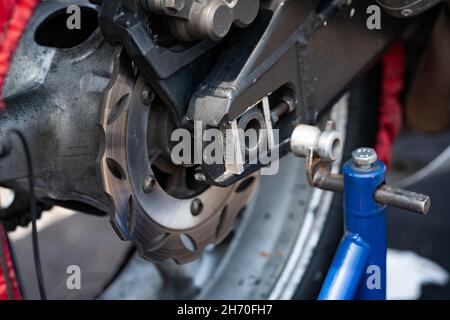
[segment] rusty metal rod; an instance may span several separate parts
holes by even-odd
[[[375,191],[374,200],[380,204],[392,206],[422,214],[427,214],[430,207],[430,198],[426,195],[405,190],[387,185],[382,185]],[[321,174],[320,173],[314,176],[314,186],[320,189],[342,193],[344,184],[342,175],[329,173],[325,174]]]
[[[422,194],[394,187],[387,185],[382,185],[376,190],[374,197],[375,201],[381,204],[389,205],[423,214],[427,214],[429,210],[431,202],[429,196]]]

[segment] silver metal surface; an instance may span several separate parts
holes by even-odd
[[[394,187],[387,185],[382,185],[374,192],[374,200],[380,204],[392,206],[422,214],[427,214],[430,207],[430,198],[425,195]],[[341,175],[318,170],[314,176],[313,185],[318,188],[324,190],[342,193],[344,187],[343,176]]]
[[[166,9],[172,11],[177,12],[183,9],[185,4],[185,0],[162,0],[161,3],[162,6]]]
[[[356,166],[362,169],[369,169],[378,159],[378,157],[376,152],[373,148],[369,148],[363,147],[365,148],[359,148],[353,151],[352,154],[352,158]]]
[[[270,120],[270,115],[266,116],[264,104],[268,109],[268,99],[264,98],[261,102],[248,109],[241,117],[231,122],[230,126],[224,131],[224,145],[228,143],[224,149],[224,155],[225,171],[219,179],[225,179],[232,175],[239,175],[244,173],[244,163],[256,163],[261,153],[269,147],[270,149],[270,139],[273,135],[273,131]],[[263,107],[259,107],[260,103]]]
[[[318,127],[302,124],[297,126],[292,134],[290,146],[291,146],[291,150],[295,155],[307,158],[311,150],[324,161],[335,161],[341,154],[343,146],[341,134],[335,130],[329,130],[321,131]]]
[[[374,198],[378,203],[391,206],[422,214],[427,214],[429,210],[431,203],[430,199],[428,196],[421,194],[398,188],[387,185],[384,185],[377,189],[374,195]]]
[[[256,17],[259,10],[260,0],[212,0],[208,1],[200,0],[139,0],[140,6],[145,10],[160,14],[164,14],[170,16],[170,24],[172,32],[181,40],[190,41],[201,39],[209,39],[217,41],[225,37],[233,24],[242,28],[248,26]]]

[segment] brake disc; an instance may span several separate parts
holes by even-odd
[[[208,187],[197,194],[190,194],[186,197],[177,197],[168,192],[156,177],[154,156],[149,150],[158,146],[152,145],[148,136],[156,128],[151,128],[150,114],[157,111],[148,95],[149,89],[143,77],[135,74],[131,62],[122,49],[118,49],[115,54],[115,69],[110,83],[107,89],[100,109],[98,122],[102,129],[102,138],[101,149],[98,160],[100,173],[104,189],[111,199],[111,223],[121,239],[132,241],[143,258],[157,263],[170,258],[179,263],[185,263],[197,258],[203,249],[210,244],[218,244],[228,235],[235,225],[237,216],[242,212],[256,187],[258,179],[254,176],[238,185],[227,188]],[[158,130],[164,126],[158,122]]]

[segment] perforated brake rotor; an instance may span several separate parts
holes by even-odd
[[[111,222],[121,239],[132,241],[136,246],[141,256],[150,261],[159,262],[170,258],[179,263],[185,263],[195,259],[207,245],[220,243],[234,227],[237,217],[251,197],[259,179],[252,177],[252,183],[245,182],[228,188],[211,187],[190,198],[177,198],[169,194],[156,179],[149,192],[145,178],[156,176],[149,155],[148,137],[150,112],[154,112],[154,107],[142,99],[142,93],[147,87],[144,78],[134,75],[131,62],[120,48],[115,53],[116,61],[112,79],[106,91],[99,113],[99,123],[102,129],[102,144],[99,159],[99,165],[104,189],[111,199],[112,204],[111,215]],[[203,206],[199,214],[192,214],[192,206],[194,199]]]

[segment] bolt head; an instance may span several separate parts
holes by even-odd
[[[153,190],[156,185],[156,180],[154,176],[153,175],[149,175],[151,176],[146,177],[143,182],[143,190],[145,193],[149,193],[153,191]]]
[[[191,204],[191,214],[194,216],[198,216],[203,210],[203,204],[201,200],[197,198],[193,200]]]
[[[201,182],[206,182],[206,176],[202,173],[195,173],[194,178],[196,181]]]
[[[330,119],[331,120],[327,120],[325,128],[326,131],[329,131],[336,130],[336,125],[335,121]]]
[[[412,15],[413,11],[410,9],[404,9],[401,11],[401,15],[405,17],[407,17],[411,15]]]
[[[141,97],[142,103],[145,105],[150,105],[153,101],[155,97],[155,95],[153,91],[149,88],[147,87],[142,90]]]
[[[372,148],[361,148],[354,150],[352,153],[352,158],[357,167],[364,169],[369,169],[378,159],[376,151]]]
[[[279,118],[279,117],[276,112],[271,112],[271,119],[273,123],[278,123],[280,119]]]

